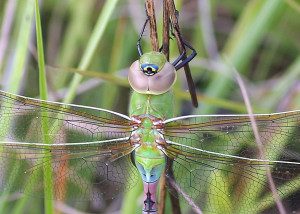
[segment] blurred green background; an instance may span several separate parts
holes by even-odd
[[[300,0],[211,0],[177,0],[176,5],[179,12],[179,20],[184,38],[192,44],[199,54],[190,65],[197,88],[199,107],[195,110],[191,104],[183,71],[179,71],[178,81],[175,86],[176,110],[177,115],[188,114],[236,113],[247,113],[239,87],[228,71],[228,67],[235,68],[242,76],[249,93],[254,113],[266,113],[299,109],[300,101]],[[48,89],[49,100],[67,102],[109,109],[126,114],[130,91],[119,78],[126,80],[127,71],[132,62],[138,58],[136,44],[139,32],[145,20],[144,1],[138,0],[87,0],[83,1],[73,0],[45,0],[40,2],[40,7]],[[38,73],[33,0],[1,0],[0,5],[0,61],[1,89],[30,97],[39,97]],[[117,213],[121,208],[123,199],[121,195],[114,203],[103,207],[92,203],[83,203],[79,205],[57,205],[56,213]],[[18,198],[13,198],[6,209],[13,213],[43,213],[43,200],[37,200],[33,203],[27,202],[19,202]],[[161,40],[162,18],[161,1],[156,1],[156,10]],[[149,42],[149,31],[146,30],[143,42],[144,51],[151,50]],[[171,41],[171,59],[178,57],[175,40]],[[87,73],[84,77],[73,73],[72,67]]]

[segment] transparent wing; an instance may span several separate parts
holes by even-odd
[[[268,210],[272,213],[278,213],[275,201],[284,204],[288,213],[294,211],[298,206],[300,187],[300,165],[299,161],[300,141],[300,111],[290,112],[266,115],[254,115],[265,154],[263,158],[259,153],[254,136],[249,116],[245,115],[217,116],[189,116],[166,120],[164,134],[169,146],[165,149],[168,156],[174,159],[173,168],[175,177],[175,181],[183,192],[187,193],[201,209],[210,213],[262,213]]]
[[[124,115],[106,110],[84,106],[70,105],[39,100],[15,95],[0,91],[0,106],[1,110],[0,114],[1,118],[0,127],[1,125],[0,137],[4,137],[9,139],[12,141],[36,143],[41,143],[45,135],[51,137],[52,141],[56,143],[64,143],[67,136],[68,138],[68,143],[85,142],[88,138],[85,136],[89,136],[91,141],[111,139],[130,136],[132,127],[130,118]],[[49,124],[49,130],[47,134],[42,133],[41,120],[46,117]]]
[[[49,188],[44,183],[44,168],[52,169],[54,199],[67,199],[72,198],[78,200],[98,200],[112,198],[119,193],[132,187],[136,183],[137,173],[134,167],[131,163],[130,154],[135,148],[128,142],[132,128],[131,120],[126,116],[113,112],[95,108],[61,104],[26,98],[0,91],[0,162],[0,186],[3,195],[18,192],[24,193],[39,197],[43,197],[44,188]],[[43,123],[47,122],[47,132],[45,132]],[[43,141],[48,138],[48,145]]]

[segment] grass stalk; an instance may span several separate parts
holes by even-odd
[[[39,85],[40,97],[43,101],[48,99],[47,87],[45,67],[44,54],[43,41],[42,32],[42,28],[40,18],[40,14],[39,9],[38,0],[35,0],[36,27],[37,49],[38,58],[39,78]],[[43,161],[48,164],[43,164],[44,186],[44,210],[45,214],[50,214],[54,213],[53,198],[53,179],[51,163],[51,155],[49,151],[45,151],[45,155]],[[49,123],[48,116],[49,118],[48,112],[41,111],[41,120],[43,140],[43,144],[51,144],[50,136],[48,135],[49,131]]]
[[[12,62],[12,69],[6,72],[9,72],[9,76],[7,84],[4,84],[4,90],[14,93],[18,92],[21,85],[21,82],[23,75],[26,60],[28,53],[28,48],[32,30],[34,10],[34,0],[29,0],[22,3],[24,4],[20,11],[22,19],[21,19],[20,28],[17,37],[17,41],[15,49],[15,53]],[[4,196],[0,202],[0,210],[4,210],[7,204],[6,197],[10,192],[10,184],[12,185],[17,182],[18,178],[17,175],[20,168],[19,164],[14,163],[11,170],[9,171],[14,172],[9,175],[9,184],[7,184],[7,188],[5,191],[1,192],[1,196]],[[4,122],[1,127],[1,136],[5,136],[9,131],[11,121],[7,117],[7,121]],[[5,113],[6,109],[1,109],[1,115]]]
[[[106,1],[104,6],[98,19],[86,48],[78,67],[81,70],[86,70],[88,67],[93,57],[97,47],[102,38],[103,38],[104,32],[108,24],[110,16],[112,15],[112,13],[118,2],[118,0],[113,0],[109,1]],[[83,77],[79,74],[75,74],[73,77],[71,82],[69,86],[69,89],[64,100],[62,101],[65,103],[70,103],[74,98],[76,94],[76,90],[81,81]]]
[[[22,11],[23,13],[19,31],[16,45],[15,50],[15,55],[13,61],[11,70],[7,84],[4,85],[4,90],[8,91],[12,93],[17,93],[19,89],[20,85],[22,79],[25,66],[26,59],[28,55],[28,50],[30,38],[32,30],[34,9],[33,4],[34,6],[34,1],[32,0],[27,0]]]
[[[68,7],[70,11],[70,21],[66,28],[63,40],[61,45],[60,43],[61,48],[59,48],[59,52],[57,56],[56,64],[63,67],[69,66],[75,67],[77,61],[78,53],[75,51],[71,51],[69,50],[81,49],[83,45],[86,45],[81,41],[86,41],[89,35],[89,31],[90,21],[92,14],[90,11],[94,8],[94,1],[81,1],[73,0],[68,2]],[[67,80],[68,74],[61,72],[57,72],[57,74],[54,78],[56,88],[60,88],[65,86]],[[59,4],[58,7],[62,7]],[[64,13],[65,11],[61,12]]]
[[[285,3],[281,0],[268,0],[264,1],[257,0],[253,1],[250,1],[247,6],[243,16],[237,26],[235,31],[231,34],[223,53],[233,66],[240,72],[245,73],[245,68],[252,58],[260,43],[266,34],[271,28],[276,20],[279,20],[283,12],[286,8]],[[206,90],[205,94],[214,97],[227,97],[232,88],[233,79],[227,78],[219,74],[214,74],[212,80]],[[204,105],[195,112],[197,113],[208,114],[213,113],[216,109],[215,107],[208,105]]]

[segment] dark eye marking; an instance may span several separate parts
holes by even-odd
[[[148,76],[151,76],[157,73],[159,68],[156,64],[152,64],[146,63],[145,64],[141,64],[141,69],[144,74]]]

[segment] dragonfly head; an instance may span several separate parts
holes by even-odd
[[[147,183],[152,183],[157,182],[161,175],[165,167],[165,157],[161,155],[152,157],[151,158],[149,153],[149,155],[140,155],[136,153],[135,156],[135,164],[137,168],[141,175],[143,181]]]
[[[134,90],[140,93],[147,94],[152,94],[156,95],[164,93],[168,91],[172,86],[176,80],[176,70],[174,66],[168,61],[163,53],[159,52],[151,51],[153,52],[146,53],[141,56],[139,60],[136,61],[131,65],[128,76],[129,83]]]

